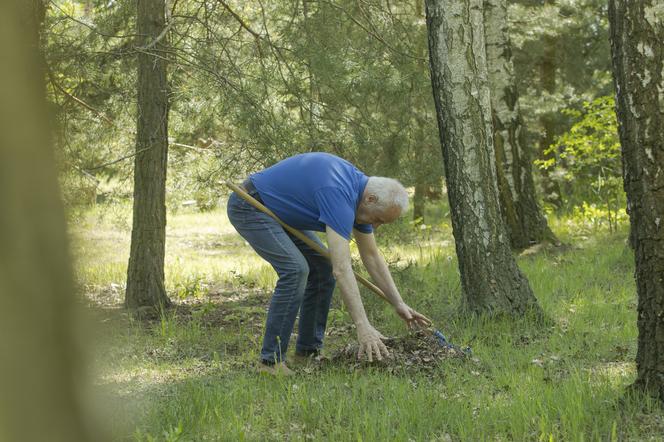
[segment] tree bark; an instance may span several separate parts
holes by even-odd
[[[539,64],[540,76],[540,93],[547,93],[553,95],[556,89],[556,41],[555,37],[548,35],[544,35],[544,50]],[[556,154],[548,153],[543,153],[553,144],[555,133],[556,125],[554,117],[550,112],[542,114],[539,120],[542,127],[542,132],[539,142],[540,157],[545,160],[552,158]],[[562,207],[563,203],[560,183],[555,180],[547,170],[542,170],[542,185],[544,194],[543,197],[544,201],[558,208]],[[544,0],[544,5],[551,5],[555,3],[555,0]]]
[[[634,387],[648,392],[664,401],[664,45],[664,5],[658,0],[636,2],[627,0],[609,0],[610,33],[617,113],[622,151],[624,186],[627,197],[627,209],[630,217],[631,233],[635,256],[635,274],[638,297],[638,324],[637,377]]]
[[[413,206],[413,221],[425,222],[424,221],[425,195],[427,185],[424,183],[422,178],[418,176],[414,187]]]
[[[313,64],[313,59],[307,50],[306,65],[308,89],[306,117],[301,118],[306,121],[308,137],[308,149],[313,152],[319,150],[319,144],[317,133],[315,109],[317,105],[316,102],[316,90],[314,73],[312,68]],[[311,29],[309,14],[309,0],[303,0],[302,4],[303,20],[303,26],[307,40],[314,39],[314,33]]]
[[[165,191],[167,165],[168,137],[168,115],[169,109],[166,61],[161,52],[166,46],[166,37],[162,35],[165,27],[165,0],[138,0],[137,20],[138,24],[138,107],[136,149],[134,176],[133,222],[125,304],[129,308],[149,307],[160,308],[170,305],[164,286],[165,234],[166,222]]]
[[[542,213],[537,201],[529,152],[523,144],[522,129],[522,120],[519,109],[510,40],[509,39],[506,0],[484,0],[484,19],[487,59],[491,92],[494,148],[496,155],[496,168],[502,216],[507,228],[512,248],[522,249],[544,241],[558,242]]]
[[[0,241],[0,390],[0,441],[83,441],[92,439],[85,421],[81,397],[84,374],[81,368],[80,323],[75,306],[74,286],[64,212],[58,185],[56,163],[50,131],[51,126],[45,99],[44,61],[40,51],[38,28],[44,17],[44,3],[40,0],[12,0],[0,2],[0,51],[3,55],[0,65]]]
[[[455,2],[445,2],[441,0],[426,0],[426,9],[433,91],[437,114],[455,240],[463,293],[463,306],[472,312],[499,314],[524,314],[527,310],[539,308],[528,282],[517,266],[511,252],[508,236],[500,215],[491,122],[491,108],[487,71],[482,0],[467,0]]]

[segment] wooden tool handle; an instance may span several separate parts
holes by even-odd
[[[255,208],[267,214],[277,221],[282,227],[302,241],[317,252],[329,260],[331,260],[328,250],[318,244],[298,230],[288,225],[282,221],[269,209],[255,199],[239,186],[227,181],[226,185]],[[389,303],[388,299],[381,289],[365,278],[354,271],[354,274],[358,281],[362,283],[366,287],[379,296],[384,300]]]

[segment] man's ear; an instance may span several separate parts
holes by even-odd
[[[376,203],[378,201],[378,197],[374,194],[369,194],[367,197],[367,202],[370,203]]]

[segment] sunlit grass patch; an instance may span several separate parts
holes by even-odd
[[[276,280],[274,273],[235,231],[229,222],[223,209],[210,212],[181,212],[168,218],[166,242],[165,285],[170,297],[179,298],[205,296],[209,291],[246,284],[268,289]],[[80,283],[86,286],[85,292],[97,295],[106,302],[121,302],[125,285],[131,233],[129,229],[117,227],[126,225],[117,219],[125,220],[129,213],[126,207],[115,208],[112,204],[111,214],[106,214],[101,206],[94,209],[72,228],[73,246],[76,263],[76,275]]]

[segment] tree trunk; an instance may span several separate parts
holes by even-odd
[[[442,148],[451,214],[462,285],[464,307],[473,312],[521,314],[532,308],[540,310],[527,280],[519,270],[511,253],[509,239],[500,215],[491,122],[491,108],[487,72],[482,0],[467,0],[455,2],[445,2],[441,0],[426,0],[426,9],[433,91]]]
[[[307,148],[312,152],[317,150],[316,146],[318,145],[314,130],[314,81],[312,67],[313,61],[307,50],[306,63],[307,78],[308,86],[307,109],[303,109],[301,99],[299,99],[300,105],[301,118],[306,126],[308,135]],[[302,4],[303,22],[303,27],[306,39],[308,40],[312,38],[309,22],[309,17],[308,2],[311,0],[303,0]]]
[[[45,99],[44,62],[39,49],[38,27],[44,17],[44,3],[40,0],[13,0],[0,2],[0,52],[3,58],[0,64],[0,215],[0,355],[0,441],[83,441],[92,439],[85,422],[81,397],[81,390],[84,377],[81,368],[81,339],[75,305],[72,271],[63,207],[57,179],[56,163],[50,131],[50,120]]]
[[[162,33],[165,27],[165,0],[137,0],[138,44],[141,49],[138,56],[138,105],[136,151],[134,175],[134,189],[133,222],[125,304],[128,308],[151,307],[160,308],[170,304],[164,288],[165,231],[166,225],[165,190],[167,163],[168,139],[167,125],[169,108],[166,63],[161,52],[155,52],[156,49],[164,49],[166,38]]]
[[[414,188],[413,205],[413,221],[420,222],[424,222],[424,218],[425,196],[427,186],[423,181],[421,176],[416,177],[417,181]]]
[[[507,0],[484,0],[484,22],[485,30],[487,59],[491,92],[494,146],[496,155],[497,176],[502,216],[507,228],[512,248],[522,249],[544,241],[558,242],[548,225],[537,203],[529,153],[523,144],[522,133],[522,120],[520,115],[508,29],[507,10]]]
[[[629,213],[635,257],[638,304],[638,322],[637,379],[633,387],[647,391],[664,401],[664,111],[664,7],[659,0],[642,1],[610,0],[609,5],[610,32],[617,112],[622,151],[624,186],[627,196],[627,208]]]
[[[556,84],[556,38],[547,34],[544,38],[544,51],[539,64],[540,74],[540,93],[547,93],[551,95],[555,94]],[[545,113],[540,118],[540,123],[542,126],[542,132],[539,143],[540,157],[545,160],[552,158],[555,154],[547,153],[543,153],[553,144],[556,126],[554,116],[550,113]],[[543,200],[559,209],[563,205],[560,183],[555,180],[547,170],[543,170],[542,174]],[[554,4],[556,0],[544,0],[544,4]]]

